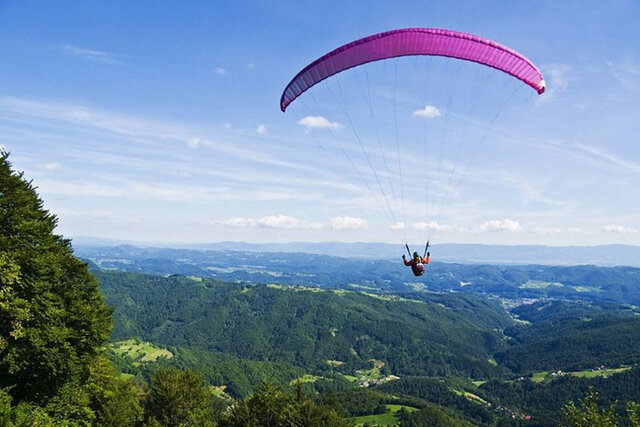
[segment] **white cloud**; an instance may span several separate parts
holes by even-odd
[[[568,88],[571,79],[569,75],[570,67],[566,65],[558,64],[554,64],[547,67],[545,73],[549,78],[555,89],[559,91],[566,91]]]
[[[336,122],[331,122],[324,117],[320,116],[309,116],[299,119],[297,123],[302,126],[308,129],[325,129],[338,130],[343,127],[340,123]]]
[[[529,231],[534,234],[542,235],[557,234],[562,232],[562,229],[553,227],[534,227]]]
[[[479,228],[480,231],[487,231],[496,232],[507,231],[512,232],[519,231],[521,228],[520,224],[516,221],[508,219],[502,220],[493,220],[485,221]]]
[[[265,135],[268,133],[268,129],[267,128],[264,124],[261,124],[257,127],[256,132],[261,135]]]
[[[64,52],[68,54],[82,57],[93,61],[106,63],[117,64],[121,64],[122,62],[116,59],[115,56],[109,53],[102,51],[95,50],[67,44],[61,47]]]
[[[417,110],[413,112],[412,116],[414,117],[418,117],[422,118],[431,119],[439,117],[442,115],[439,109],[436,107],[432,105],[426,105],[424,109]]]
[[[52,171],[60,169],[63,166],[59,163],[55,162],[51,162],[49,163],[41,164],[40,169],[48,171]]]
[[[280,214],[282,215],[267,216],[262,218],[258,220],[258,224],[263,227],[270,228],[279,228],[288,229],[299,228],[303,228],[304,223],[298,219],[294,217]]]
[[[547,82],[547,87],[545,92],[541,97],[537,98],[538,102],[546,102],[550,100],[560,93],[566,92],[570,83],[573,79],[570,73],[570,68],[568,65],[560,64],[549,64],[543,68],[543,73]]]
[[[248,70],[252,70],[255,69],[255,64],[253,63],[248,63],[246,67]]]
[[[234,126],[229,122],[225,122],[223,125],[224,128],[226,129],[230,129]]]
[[[187,141],[187,146],[191,148],[197,148],[201,143],[202,142],[200,138],[193,138]]]
[[[418,222],[411,225],[414,230],[418,230],[422,231],[426,230],[435,231],[449,231],[453,228],[447,225],[441,224],[435,221],[429,221],[427,222]]]
[[[620,225],[614,224],[609,224],[601,227],[601,231],[608,233],[631,234],[635,234],[640,232],[640,230],[635,228],[631,228]]]
[[[330,227],[336,230],[349,229],[363,229],[368,227],[368,222],[361,218],[347,216],[335,217],[330,220]]]
[[[223,225],[229,227],[243,228],[248,227],[256,227],[256,221],[250,218],[236,217],[226,220],[221,220],[215,221],[216,224]]]
[[[227,69],[220,67],[216,67],[214,70],[214,71],[216,74],[224,76],[229,75],[229,71]]]
[[[388,228],[391,230],[395,230],[393,231],[400,230],[401,230],[405,228],[406,226],[404,222],[396,222],[396,223]]]
[[[218,220],[213,223],[229,227],[242,228],[247,228],[259,226],[264,228],[285,229],[305,229],[320,230],[325,226],[320,222],[306,222],[291,216],[281,214],[279,215],[266,216],[257,220],[250,218],[240,217],[236,217],[225,220]]]
[[[271,190],[265,190],[258,188],[239,189],[229,186],[214,186],[208,185],[204,182],[200,185],[180,185],[175,183],[147,182],[135,182],[130,178],[104,177],[108,179],[94,182],[79,181],[75,180],[69,182],[49,179],[39,183],[40,193],[47,195],[86,196],[104,198],[123,198],[139,200],[160,200],[172,202],[201,203],[216,201],[275,201],[294,200],[299,201],[317,199],[317,196],[308,192],[298,192],[287,189]]]

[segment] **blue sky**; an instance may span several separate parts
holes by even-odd
[[[429,236],[440,242],[575,244],[625,243],[640,244],[640,51],[640,5],[637,1],[441,2],[336,1],[310,2],[278,1],[192,2],[0,1],[0,116],[0,145],[10,152],[13,165],[35,181],[47,207],[60,217],[59,231],[69,236],[90,236],[151,242],[274,241],[417,241]],[[481,35],[520,51],[538,65],[547,78],[548,92],[541,96],[496,71],[443,59],[413,58],[374,64],[313,89],[283,115],[278,106],[280,94],[292,76],[309,62],[341,44],[384,30],[407,27],[447,28]],[[396,148],[391,106],[396,102],[400,152]],[[383,144],[379,151],[373,125],[377,126]],[[354,128],[365,144],[362,150],[354,136]],[[378,117],[371,121],[370,106]]]

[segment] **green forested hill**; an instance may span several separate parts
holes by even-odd
[[[157,370],[166,366],[172,366],[184,369],[191,369],[202,373],[208,384],[219,387],[229,396],[235,398],[246,397],[262,383],[270,383],[284,385],[289,384],[296,379],[304,376],[306,372],[305,368],[298,367],[282,362],[256,361],[240,359],[232,355],[209,351],[171,346],[166,352],[172,357],[155,359],[153,362],[136,360],[117,350],[135,340],[129,340],[109,344],[107,354],[110,359],[117,363],[118,368],[127,376],[131,375],[140,377],[144,381],[149,382]]]
[[[541,383],[536,383],[529,381],[503,382],[499,381],[490,381],[480,386],[480,392],[485,396],[490,396],[494,402],[511,407],[516,407],[527,413],[532,414],[536,425],[549,426],[557,426],[562,418],[561,410],[567,402],[572,401],[576,402],[587,394],[589,388],[593,388],[600,394],[602,407],[610,405],[616,402],[640,401],[640,367],[635,367],[627,371],[608,377],[589,378],[566,375],[554,380]]]
[[[219,352],[253,360],[279,361],[306,368],[325,371],[334,366],[346,372],[356,369],[370,368],[372,359],[382,361],[386,372],[401,375],[462,375],[480,378],[497,375],[498,369],[487,360],[494,353],[505,345],[499,329],[511,324],[512,320],[497,304],[475,301],[469,296],[459,298],[435,296],[432,302],[426,294],[417,300],[353,292],[270,286],[249,286],[181,277],[163,277],[126,273],[98,272],[98,276],[105,299],[115,308],[113,340],[136,337],[157,343]],[[485,322],[475,322],[468,313],[471,303],[475,318],[485,318]]]
[[[574,371],[594,368],[602,365],[611,366],[629,365],[640,361],[640,317],[634,308],[604,304],[598,304],[555,301],[543,302],[517,308],[513,312],[530,325],[515,325],[504,331],[512,338],[510,348],[497,353],[495,357],[498,362],[516,372],[524,373],[537,371],[556,370]]]
[[[114,306],[114,340],[136,337],[169,347],[175,358],[160,363],[201,370],[210,384],[225,386],[227,394],[236,397],[246,396],[265,378],[285,386],[300,378],[308,392],[337,393],[341,402],[352,402],[345,415],[381,414],[381,418],[394,418],[393,414],[381,412],[389,405],[409,405],[418,411],[397,413],[395,417],[405,425],[422,425],[434,416],[476,425],[493,425],[497,420],[522,419],[533,413],[533,425],[557,425],[561,417],[559,410],[568,400],[581,397],[594,384],[609,402],[616,394],[616,384],[636,397],[637,391],[631,384],[637,369],[607,378],[590,378],[590,374],[570,374],[536,383],[520,376],[542,371],[594,368],[603,364],[610,368],[635,361],[640,331],[636,308],[605,303],[554,301],[542,301],[512,309],[517,321],[493,301],[463,294],[415,292],[396,296],[352,291],[270,285],[251,285],[180,276],[164,277],[130,273],[97,271],[105,299]],[[357,395],[349,378],[395,374],[402,378],[375,385],[378,394]],[[156,366],[128,368],[131,373],[152,371]],[[467,378],[490,380],[478,389]]]

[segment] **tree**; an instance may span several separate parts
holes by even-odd
[[[15,402],[29,401],[41,404],[52,398],[67,385],[81,383],[90,362],[100,350],[100,346],[108,337],[111,327],[111,311],[104,303],[96,281],[89,272],[86,264],[75,258],[69,241],[54,233],[58,219],[44,209],[43,201],[39,198],[32,184],[24,179],[23,174],[13,172],[6,152],[0,152],[0,387],[8,388]]]
[[[568,426],[573,427],[591,427],[595,426],[602,427],[616,427],[621,419],[616,410],[617,403],[612,404],[609,408],[601,410],[598,405],[598,393],[591,388],[586,397],[580,400],[580,408],[572,402],[566,405],[563,411]]]
[[[211,394],[202,375],[192,370],[181,370],[174,368],[161,368],[156,371],[153,377],[151,388],[147,403],[147,414],[153,419],[152,423],[157,422],[161,425],[171,427],[175,426],[194,425],[202,426],[213,425],[213,417],[211,405]]]
[[[143,409],[140,403],[140,396],[142,391],[138,389],[132,381],[120,377],[112,363],[105,356],[97,356],[90,366],[90,375],[86,386],[90,396],[90,406],[97,416],[94,425],[119,427],[132,426],[143,419]]]
[[[48,415],[44,409],[28,403],[22,403],[16,406],[12,406],[12,397],[5,391],[0,389],[0,425],[6,427],[38,426],[39,427],[52,427],[56,424],[52,418]]]
[[[324,405],[315,403],[306,397],[299,387],[295,395],[289,394],[270,384],[262,384],[251,397],[240,401],[231,407],[224,413],[219,421],[219,427],[257,427],[261,426],[282,427],[296,426],[305,427],[319,427],[323,426],[346,427],[354,424],[349,420],[344,418],[334,409]]]
[[[628,402],[627,407],[627,414],[629,418],[631,427],[640,427],[640,413],[639,415],[640,407],[640,403],[634,402]]]

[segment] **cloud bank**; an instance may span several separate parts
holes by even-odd
[[[323,129],[338,130],[344,127],[340,123],[336,122],[331,122],[326,118],[322,116],[308,116],[301,119],[296,122],[300,125],[304,127],[308,130],[313,129]]]

